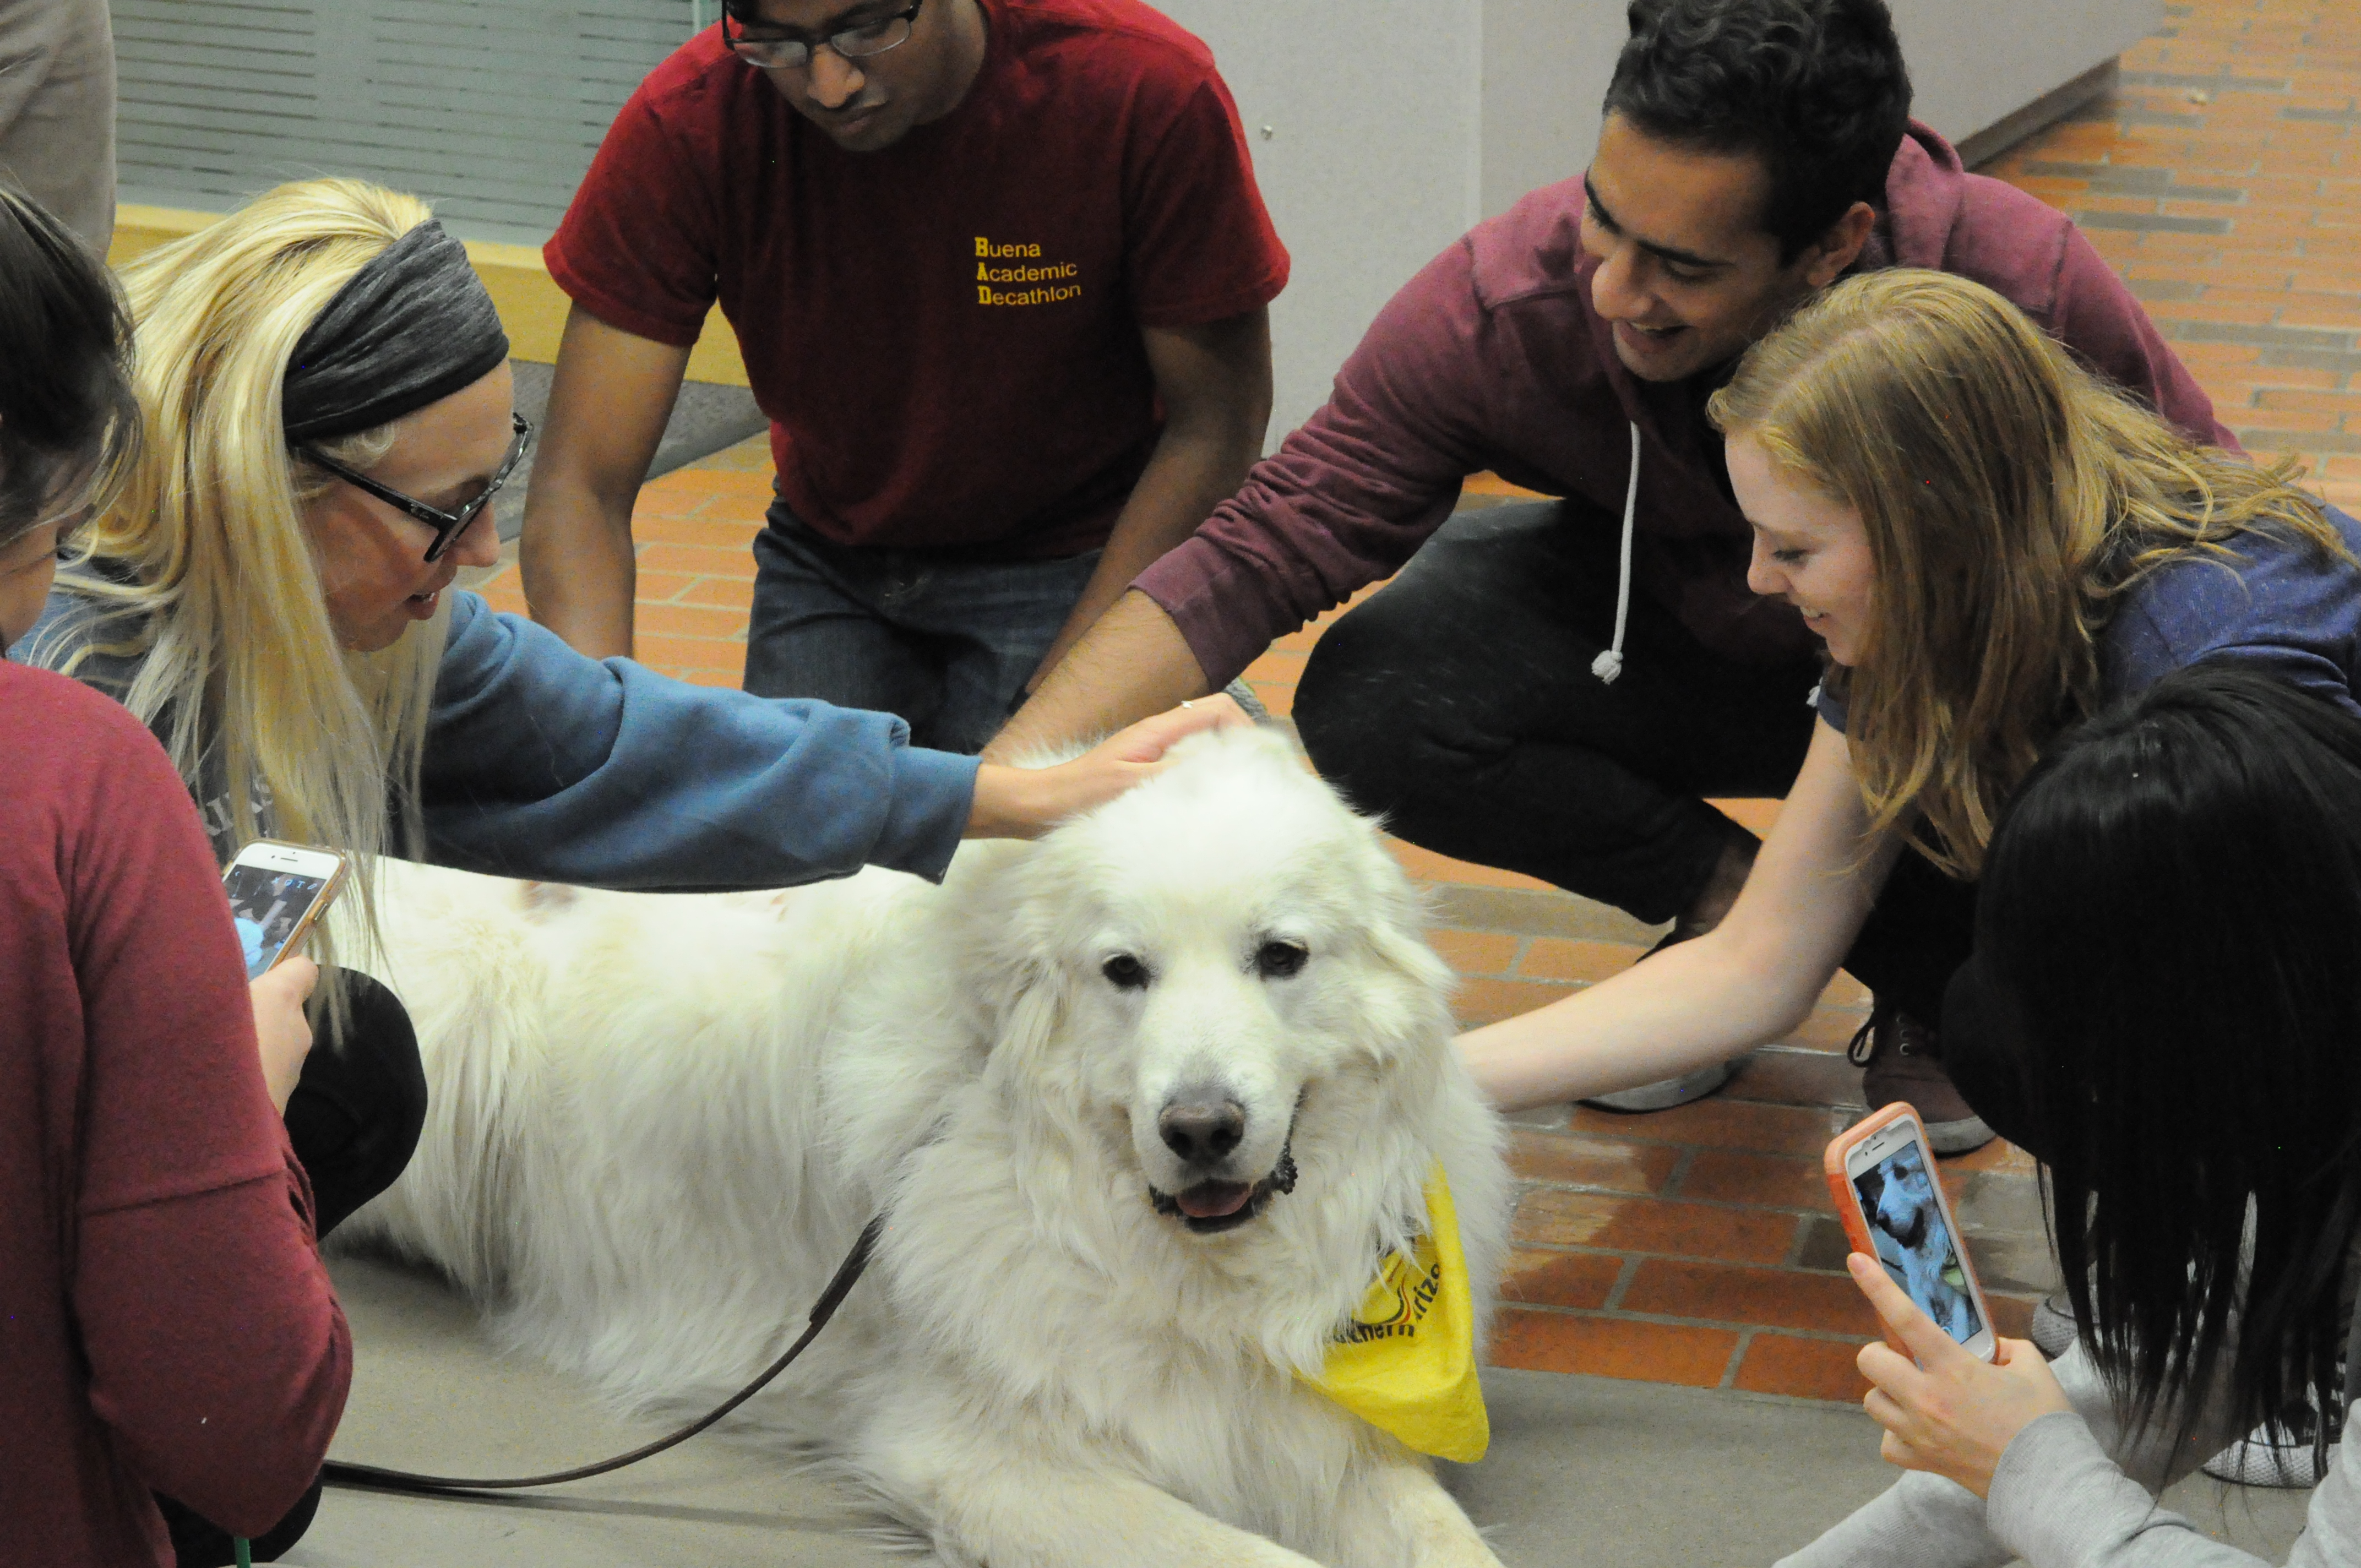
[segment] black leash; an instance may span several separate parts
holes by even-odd
[[[371,1465],[329,1461],[321,1475],[327,1485],[428,1495],[459,1494],[542,1487],[586,1479],[624,1468],[679,1444],[713,1426],[778,1376],[821,1332],[870,1261],[885,1219],[882,1213],[868,1223],[810,1313],[807,1328],[776,1361],[725,1402],[692,1424],[626,1453],[601,1462],[551,1474],[518,1478],[458,1478],[419,1475]]]

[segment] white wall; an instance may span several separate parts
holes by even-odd
[[[1600,105],[1628,29],[1622,0],[1489,0],[1485,18],[1481,110],[1481,164],[1478,191],[1481,215],[1496,215],[1532,189],[1571,177],[1587,165],[1596,146]]]
[[[1263,193],[1294,262],[1291,281],[1271,311],[1278,367],[1272,444],[1324,401],[1331,378],[1378,308],[1411,274],[1479,218],[1481,0],[1159,0],[1159,7],[1210,43],[1240,108]]]
[[[1263,192],[1295,263],[1291,282],[1273,309],[1277,379],[1271,446],[1324,401],[1332,377],[1378,309],[1418,269],[1475,223],[1504,210],[1526,191],[1579,173],[1595,148],[1599,105],[1627,27],[1622,0],[1152,0],[1211,45],[1242,111]],[[2161,24],[2163,0],[1889,0],[1913,74],[1919,116],[1954,141],[1982,129],[2115,54]]]

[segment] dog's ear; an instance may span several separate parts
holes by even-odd
[[[1021,1069],[1044,1055],[1062,1026],[1071,997],[1062,971],[1053,965],[1028,964],[1014,974],[991,1014],[994,1026],[988,1047],[995,1066]]]
[[[1379,840],[1376,829],[1366,823],[1351,853],[1336,858],[1354,866],[1354,924],[1378,967],[1377,974],[1356,992],[1355,1003],[1366,1025],[1365,1039],[1394,1042],[1394,1048],[1417,1049],[1423,1042],[1449,1039],[1455,1031],[1448,999],[1456,981],[1454,972],[1424,940],[1425,909],[1418,892]]]
[[[1062,1023],[1071,984],[1062,966],[1052,914],[1060,902],[1054,897],[1055,874],[1043,864],[1038,846],[1028,846],[998,858],[967,891],[961,958],[964,992],[972,999],[973,1024],[988,1053],[1025,1059],[1045,1048]]]
[[[1423,988],[1447,992],[1455,982],[1455,973],[1425,940],[1425,908],[1416,890],[1387,877],[1369,892],[1368,906],[1374,914],[1367,926],[1370,942],[1380,959],[1406,980]]]

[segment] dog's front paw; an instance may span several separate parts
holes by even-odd
[[[1412,1560],[1415,1568],[1504,1568],[1476,1528],[1462,1519],[1460,1531],[1440,1531],[1421,1541]]]
[[[1413,1568],[1503,1568],[1478,1530],[1423,1464],[1406,1462],[1379,1468],[1368,1477],[1370,1509],[1363,1520],[1368,1536],[1360,1551],[1347,1550],[1346,1560],[1354,1567],[1407,1563]]]

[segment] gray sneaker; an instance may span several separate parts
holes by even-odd
[[[2071,1346],[2078,1335],[2080,1326],[2072,1314],[2071,1300],[2061,1288],[2037,1303],[2031,1315],[2029,1338],[2047,1360],[2055,1361]]]
[[[2260,1427],[2205,1462],[2202,1470],[2209,1476],[2235,1485],[2278,1489],[2308,1490],[2317,1486],[2324,1475],[2308,1433],[2299,1440],[2277,1438]],[[2327,1451],[2326,1464],[2333,1468],[2338,1462],[2339,1445],[2332,1444]]]
[[[1737,1074],[1736,1061],[1710,1063],[1683,1075],[1582,1100],[1582,1104],[1621,1113],[1654,1113],[1695,1102],[1717,1093]],[[1684,931],[1677,924],[1635,962],[1641,962],[1671,946],[1703,933],[1696,930]]]
[[[1586,1099],[1582,1104],[1625,1113],[1660,1111],[1698,1101],[1719,1091],[1736,1075],[1735,1062],[1716,1062],[1677,1077]]]
[[[2202,1464],[2205,1475],[2236,1485],[2279,1489],[2310,1489],[2320,1484],[2325,1472],[2312,1444],[2319,1421],[2319,1404],[2308,1389],[2300,1407],[2291,1412],[2290,1431],[2274,1433],[2268,1427],[2259,1427],[2234,1442]],[[2338,1412],[2328,1422],[2329,1445],[2325,1456],[2326,1467],[2335,1467],[2342,1431],[2343,1386],[2348,1370],[2341,1363],[2332,1401]]]

